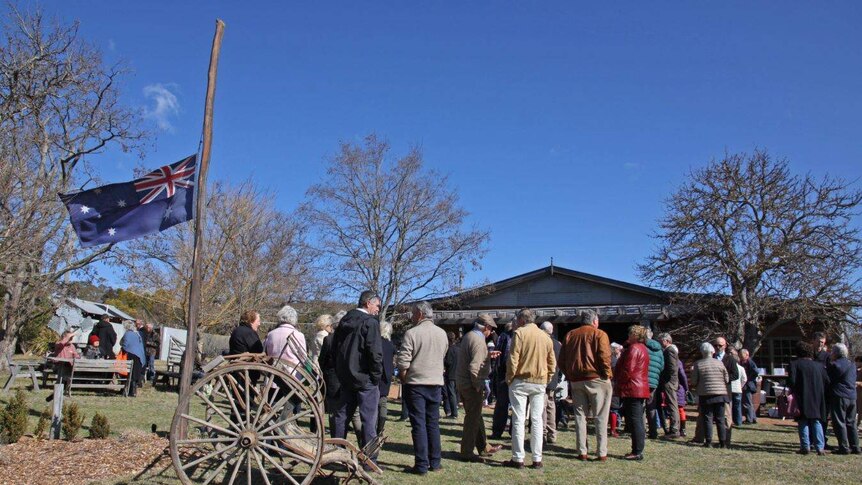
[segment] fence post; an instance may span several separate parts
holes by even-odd
[[[64,392],[64,385],[62,382],[54,385],[53,404],[53,413],[50,431],[49,435],[49,439],[60,439],[60,433],[62,420],[62,416]]]

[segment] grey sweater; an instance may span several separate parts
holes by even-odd
[[[727,395],[727,385],[729,381],[729,376],[727,370],[722,362],[714,358],[704,358],[695,362],[693,372],[689,381],[691,387],[696,389],[697,396],[710,396]]]
[[[395,361],[401,375],[406,377],[402,379],[403,384],[414,385],[444,385],[444,359],[449,346],[445,331],[435,325],[431,319],[424,319],[405,333],[401,347],[396,356]]]

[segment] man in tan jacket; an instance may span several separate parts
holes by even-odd
[[[456,372],[456,385],[463,402],[465,414],[463,432],[460,447],[460,457],[461,461],[484,462],[484,457],[495,453],[501,449],[501,445],[493,446],[488,443],[482,413],[484,394],[484,382],[490,371],[490,359],[496,358],[499,352],[488,352],[485,341],[496,327],[496,323],[491,316],[482,312],[474,323],[474,329],[463,336],[460,344]]]
[[[570,395],[574,404],[575,425],[578,459],[587,461],[587,416],[594,416],[597,438],[597,459],[604,462],[607,458],[607,423],[613,391],[611,382],[612,376],[610,343],[607,334],[598,328],[599,322],[597,314],[591,310],[586,310],[582,316],[582,325],[567,334],[560,355],[560,367],[570,385]]]
[[[532,468],[542,468],[542,453],[543,427],[542,412],[544,408],[545,389],[556,369],[556,362],[551,339],[535,323],[535,315],[530,309],[523,309],[518,312],[517,318],[518,326],[514,333],[512,347],[507,365],[506,381],[509,385],[509,395],[512,408],[512,458],[502,465],[519,469],[524,467],[524,439],[525,413],[528,400],[530,405]]]

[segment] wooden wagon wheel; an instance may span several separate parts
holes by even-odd
[[[188,413],[175,413],[170,434],[170,453],[178,477],[184,484],[199,483],[261,483],[309,484],[318,472],[324,448],[324,428],[321,407],[299,381],[283,370],[265,363],[238,362],[220,368],[206,375],[192,386],[187,394],[181,396],[179,410],[187,406]],[[177,430],[181,422],[185,423],[189,435],[184,439],[178,439]]]

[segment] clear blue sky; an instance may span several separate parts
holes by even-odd
[[[44,3],[46,13],[81,21],[81,35],[103,49],[109,61],[124,59],[135,71],[123,87],[127,101],[162,115],[163,126],[145,164],[152,167],[172,162],[198,149],[208,60],[216,16],[227,22],[219,73],[211,178],[252,178],[277,192],[280,207],[292,211],[323,172],[323,161],[336,150],[340,140],[358,140],[371,131],[388,138],[399,153],[412,143],[423,146],[427,165],[448,173],[473,221],[492,230],[491,250],[473,281],[502,279],[547,265],[552,256],[559,266],[638,283],[635,267],[652,249],[650,235],[663,211],[662,201],[690,170],[727,151],[749,151],[759,146],[790,160],[793,171],[858,178],[862,175],[862,5],[858,2],[716,2],[708,7],[698,2],[529,2],[421,2],[252,2],[126,2],[86,0]],[[100,158],[106,180],[128,179],[137,161],[127,155]],[[155,111],[157,84],[176,95],[177,111]]]

